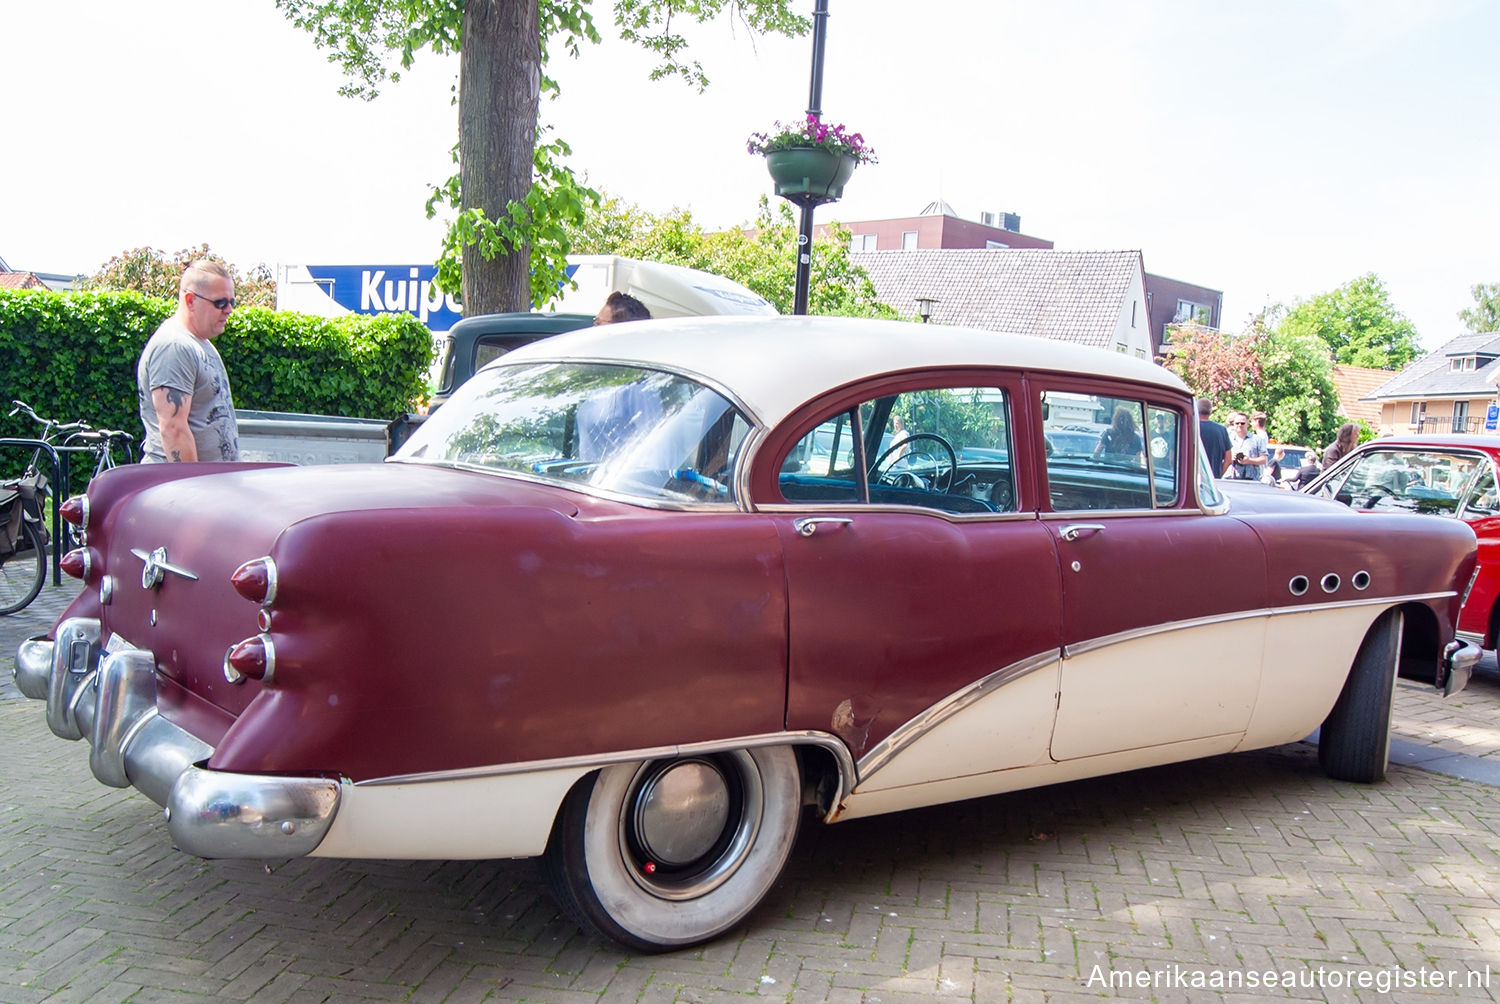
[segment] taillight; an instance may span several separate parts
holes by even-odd
[[[89,503],[86,495],[77,495],[69,498],[59,505],[58,512],[61,517],[70,524],[84,530],[88,528],[89,516]]]
[[[273,678],[275,667],[275,654],[274,643],[268,634],[260,634],[239,642],[227,651],[224,662],[225,677],[232,683],[239,683],[244,678],[251,678],[268,682]]]
[[[268,556],[246,561],[231,575],[231,583],[236,592],[246,599],[264,605],[269,605],[274,601],[277,588],[277,576],[275,562]]]
[[[60,565],[63,572],[76,579],[87,581],[92,570],[92,560],[88,547],[79,547],[68,552],[61,558]]]

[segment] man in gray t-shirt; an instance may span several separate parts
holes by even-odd
[[[137,366],[138,404],[146,434],[142,450],[142,462],[236,461],[238,457],[237,426],[228,375],[212,340],[222,333],[235,302],[232,279],[224,265],[210,260],[198,260],[187,266],[180,281],[177,310],[155,332],[145,346]]]

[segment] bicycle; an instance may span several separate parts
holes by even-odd
[[[9,414],[13,417],[21,413],[43,427],[37,445],[23,474],[17,479],[0,482],[0,615],[18,612],[35,599],[45,581],[49,538],[46,516],[55,505],[55,492],[41,466],[44,453],[64,458],[78,452],[93,456],[92,478],[115,466],[114,447],[123,447],[127,462],[131,461],[133,436],[120,430],[96,430],[81,421],[66,423],[45,418],[24,402],[16,400]],[[62,551],[82,544],[69,524],[62,528]],[[65,462],[59,471],[65,480],[70,475]],[[65,483],[59,486],[65,494],[69,486]]]

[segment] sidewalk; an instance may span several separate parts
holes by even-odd
[[[634,957],[583,935],[558,912],[532,862],[523,861],[204,861],[172,850],[158,808],[139,793],[103,787],[90,774],[86,746],[53,738],[38,703],[19,698],[7,673],[0,694],[0,1001],[414,1001],[700,1002],[761,1001],[903,1004],[943,1000],[1081,1003],[1105,998],[1175,1002],[1495,999],[1500,990],[1500,803],[1493,788],[1431,769],[1446,758],[1474,767],[1500,765],[1500,680],[1490,663],[1462,695],[1447,701],[1411,686],[1397,691],[1397,762],[1384,784],[1354,785],[1326,779],[1306,742],[829,826],[806,822],[783,879],[742,926],[702,949]],[[0,618],[0,643],[8,652],[64,606],[72,589],[53,590],[20,617]]]

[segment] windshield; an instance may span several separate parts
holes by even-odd
[[[733,468],[750,424],[721,394],[681,375],[632,366],[583,363],[536,363],[494,367],[476,374],[443,407],[432,414],[396,455],[397,459],[437,462],[518,474],[571,487],[587,486],[652,502],[734,502]]]

